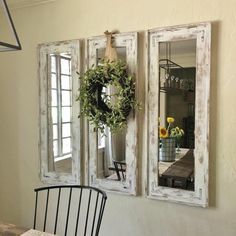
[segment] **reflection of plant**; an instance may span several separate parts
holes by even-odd
[[[179,143],[184,134],[184,130],[179,128],[179,127],[176,126],[176,127],[171,128],[171,127],[175,120],[173,117],[167,117],[167,121],[168,125],[167,128],[163,127],[160,126],[159,129],[159,134],[160,138],[166,138],[171,137],[176,139],[178,143]],[[160,124],[160,119],[159,122]]]
[[[176,139],[177,147],[177,151],[180,151],[180,142],[182,138],[184,135],[184,133],[183,129],[178,128],[180,127],[174,127],[176,128],[172,128],[171,131],[170,137],[174,137]]]
[[[183,129],[178,128],[180,127],[174,127],[176,128],[172,128],[171,131],[170,137],[174,137],[178,140],[179,140],[183,137],[184,133]]]
[[[161,126],[157,128],[159,128],[159,134],[160,138],[168,138],[170,134],[170,132],[171,124],[174,123],[174,118],[172,117],[167,117],[167,122],[168,124],[167,128]],[[159,117],[158,123],[160,123],[160,119]]]
[[[173,117],[167,117],[167,121],[170,126],[171,123],[175,123],[173,122],[175,121]]]
[[[166,128],[164,127],[160,127],[160,138],[167,138],[168,137],[168,133]]]

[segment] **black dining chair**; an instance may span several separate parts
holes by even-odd
[[[75,185],[61,185],[59,186],[52,186],[37,188],[34,190],[36,193],[34,221],[34,229],[40,230],[44,232],[52,233],[61,236],[83,235],[84,236],[98,236],[102,220],[107,197],[105,192],[95,187]]]
[[[117,175],[118,181],[125,180],[126,178],[126,162],[122,161],[117,161],[113,160],[114,168],[115,166],[115,171]]]

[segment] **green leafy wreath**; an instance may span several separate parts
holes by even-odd
[[[117,61],[105,61],[101,64],[96,67],[94,66],[90,69],[89,69],[80,77],[81,83],[79,96],[77,100],[81,101],[81,114],[85,115],[91,123],[103,133],[105,132],[105,126],[109,127],[112,132],[117,132],[124,128],[126,124],[126,119],[133,108],[137,105],[135,99],[135,85],[133,76],[129,75],[127,71],[127,66],[125,62],[119,60]],[[113,85],[114,91],[112,94],[107,94],[105,90],[109,85]]]

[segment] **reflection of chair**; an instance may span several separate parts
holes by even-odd
[[[45,231],[60,235],[81,235],[98,236],[102,219],[106,201],[107,198],[106,193],[96,188],[87,186],[71,185],[63,185],[61,186],[53,186],[38,188],[34,190],[36,193],[35,212],[34,219],[34,229],[36,228],[45,232]]]
[[[117,175],[118,181],[125,180],[126,176],[126,162],[122,161],[117,161],[113,160],[114,168],[115,166],[115,171]]]

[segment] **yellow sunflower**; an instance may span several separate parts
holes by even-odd
[[[167,117],[167,122],[170,124],[174,122],[176,120],[172,117]]]
[[[160,138],[167,138],[168,137],[168,133],[166,128],[164,127],[160,127]]]

